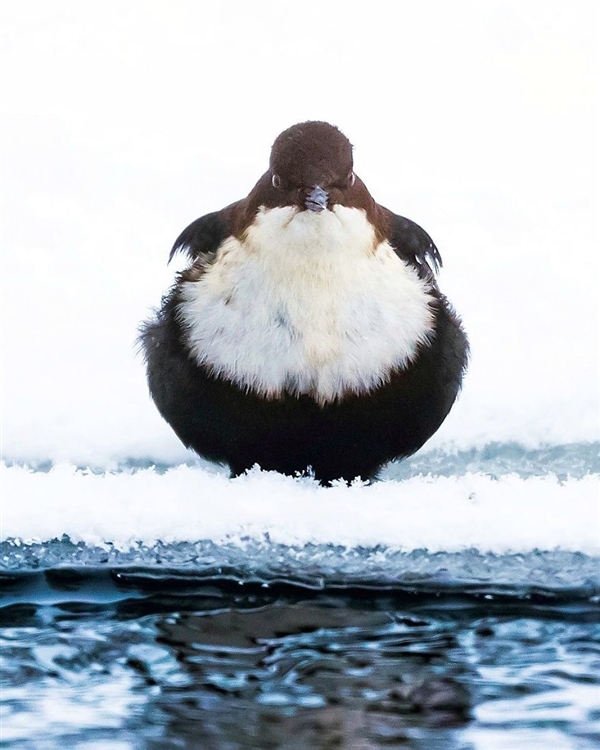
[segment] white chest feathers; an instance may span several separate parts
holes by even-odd
[[[276,397],[285,392],[311,395],[321,403],[331,402],[349,393],[366,393],[386,381],[393,370],[403,368],[415,357],[418,345],[426,341],[434,326],[428,285],[384,243],[376,245],[373,229],[362,210],[336,206],[333,211],[299,212],[293,208],[261,209],[243,243],[230,236],[220,247],[216,259],[196,281],[184,281],[179,313],[186,330],[193,358],[212,372],[245,388],[268,397]]]

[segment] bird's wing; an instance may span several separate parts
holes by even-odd
[[[387,209],[383,209],[385,213],[388,225],[387,238],[397,255],[403,260],[415,268],[421,277],[431,281],[442,266],[442,261],[439,251],[428,233],[414,222],[404,217],[395,214]]]
[[[232,211],[237,204],[233,204],[220,211],[207,214],[197,219],[182,231],[172,247],[169,257],[169,263],[178,252],[184,252],[192,260],[215,253],[221,244],[232,233]]]

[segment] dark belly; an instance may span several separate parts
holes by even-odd
[[[365,395],[350,394],[322,407],[309,396],[286,395],[279,399],[271,400],[246,391],[227,381],[216,378],[192,361],[184,345],[178,323],[167,307],[155,322],[148,324],[142,336],[148,367],[148,377],[151,394],[160,412],[185,445],[209,459],[228,464],[233,474],[239,474],[256,464],[265,469],[290,474],[311,470],[319,481],[326,483],[336,479],[372,478],[388,460],[413,454],[438,428],[448,413],[458,393],[467,358],[467,341],[457,319],[441,299],[436,315],[435,334],[428,346],[423,347],[410,367],[393,373],[385,384]]]

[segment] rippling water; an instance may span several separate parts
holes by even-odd
[[[598,527],[599,445],[583,443],[527,450],[513,443],[451,454],[432,452],[388,468],[380,484],[323,490],[311,482],[255,472],[234,482],[203,464],[152,467],[124,462],[110,471],[62,466],[4,465],[3,487],[15,501],[5,509],[0,543],[3,683],[2,739],[12,748],[229,748],[592,748],[600,745],[600,531]]]
[[[595,747],[600,735],[599,689],[600,619],[597,605],[583,600],[521,600],[507,597],[433,596],[363,590],[310,592],[297,587],[248,586],[216,580],[201,584],[156,577],[150,589],[130,584],[129,597],[110,604],[102,603],[108,587],[102,578],[65,570],[54,575],[53,586],[63,594],[52,604],[17,603],[4,610],[4,738],[15,747],[62,748],[76,741],[78,747],[119,748],[199,747],[204,748],[373,748],[397,746],[432,748]]]

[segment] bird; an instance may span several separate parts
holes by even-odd
[[[188,262],[149,319],[140,326],[139,340],[145,361],[149,392],[158,410],[185,446],[206,459],[228,466],[233,478],[255,467],[293,476],[311,476],[322,485],[376,480],[386,463],[412,455],[439,429],[460,391],[469,356],[469,343],[461,320],[439,288],[437,278],[443,261],[431,237],[417,224],[378,204],[354,169],[352,144],[339,128],[324,121],[306,121],[287,128],[273,141],[268,168],[245,198],[193,221],[176,239],[168,260],[183,252]]]

